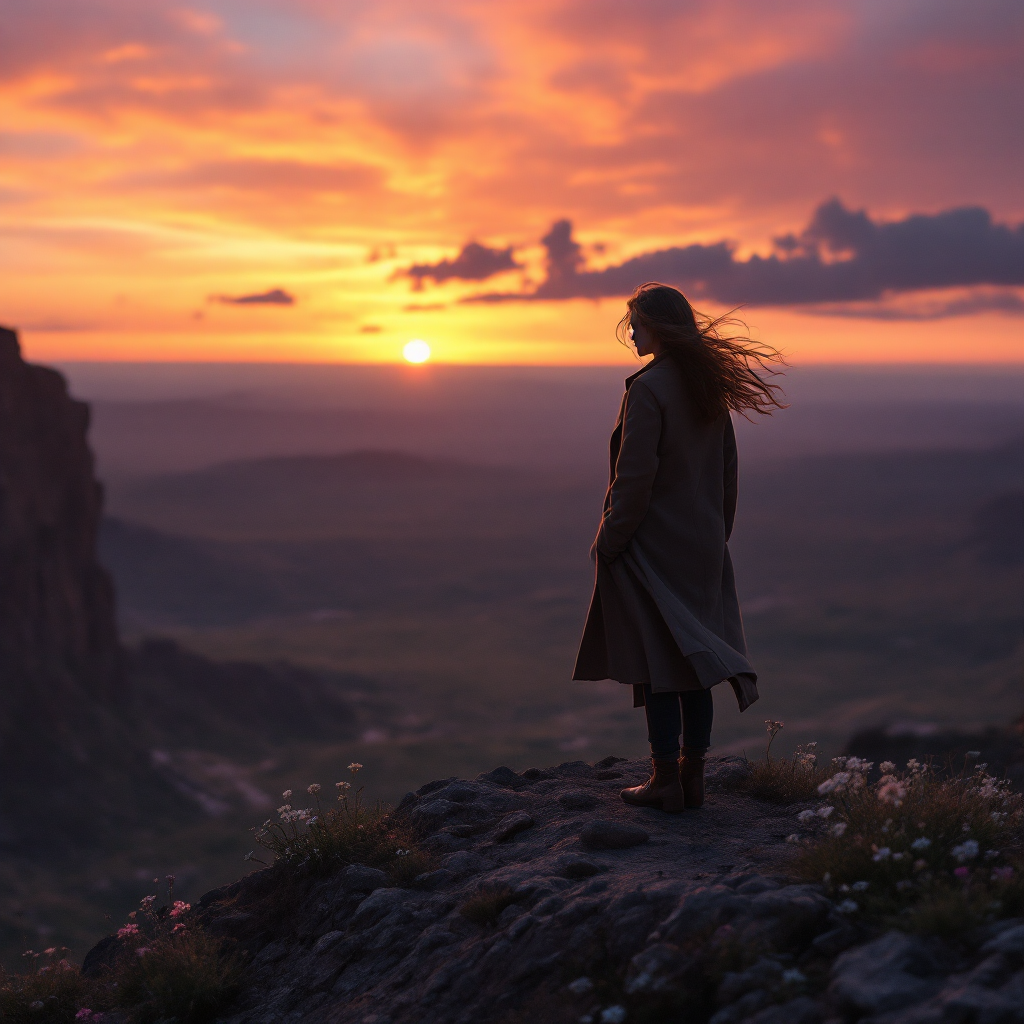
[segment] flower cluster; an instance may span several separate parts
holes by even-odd
[[[868,912],[876,915],[909,913],[926,899],[939,899],[942,892],[959,891],[963,907],[976,907],[979,914],[1008,913],[1024,898],[1019,865],[1015,860],[1024,839],[1024,798],[1004,782],[987,775],[983,763],[950,778],[929,766],[911,759],[902,771],[890,760],[880,763],[881,776],[874,784],[868,781],[872,763],[852,756],[833,759],[830,776],[817,786],[818,794],[829,802],[800,812],[797,819],[805,826],[829,821],[828,828],[817,833],[818,839],[802,845],[799,857],[807,876],[823,880],[836,893],[841,913]],[[847,898],[850,893],[864,893],[863,901]]]

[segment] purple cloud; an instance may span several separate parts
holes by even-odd
[[[567,220],[557,222],[543,241],[547,249],[547,278],[531,292],[483,294],[465,299],[470,302],[596,298],[628,295],[638,284],[654,279],[677,285],[692,295],[728,304],[795,305],[876,300],[887,294],[948,287],[1024,285],[1024,224],[1016,227],[994,223],[985,208],[965,207],[928,215],[915,214],[894,222],[873,221],[865,211],[850,211],[836,198],[821,204],[801,234],[779,237],[771,256],[737,260],[731,242],[659,249],[598,271],[582,270],[583,258]]]
[[[521,265],[514,260],[512,247],[501,249],[488,247],[475,242],[468,242],[454,260],[445,259],[433,264],[416,264],[401,273],[412,278],[420,286],[427,277],[438,284],[451,279],[470,280],[483,280],[502,272],[519,268]]]

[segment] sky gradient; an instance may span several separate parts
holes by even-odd
[[[440,361],[498,363],[626,363],[634,358],[613,340],[624,294],[645,279],[676,282],[710,313],[740,305],[755,334],[802,362],[1024,360],[1024,201],[1022,197],[1024,8],[1011,0],[684,2],[680,0],[516,0],[506,3],[405,0],[222,0],[189,6],[138,0],[0,0],[0,224],[0,322],[20,328],[28,356],[39,359],[396,361],[410,338],[424,338]]]

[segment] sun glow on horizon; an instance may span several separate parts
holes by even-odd
[[[403,355],[407,362],[417,364],[424,363],[430,358],[431,352],[430,346],[425,342],[419,339],[413,339],[406,344],[403,349]]]

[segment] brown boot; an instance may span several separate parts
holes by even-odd
[[[705,800],[704,771],[705,757],[703,752],[693,752],[684,748],[678,763],[678,774],[684,799],[684,805],[686,809],[696,809],[702,807]]]
[[[650,779],[642,785],[622,790],[619,795],[623,801],[633,806],[642,806],[658,808],[668,813],[680,813],[684,808],[684,800],[677,760],[673,759],[652,758],[653,773]]]

